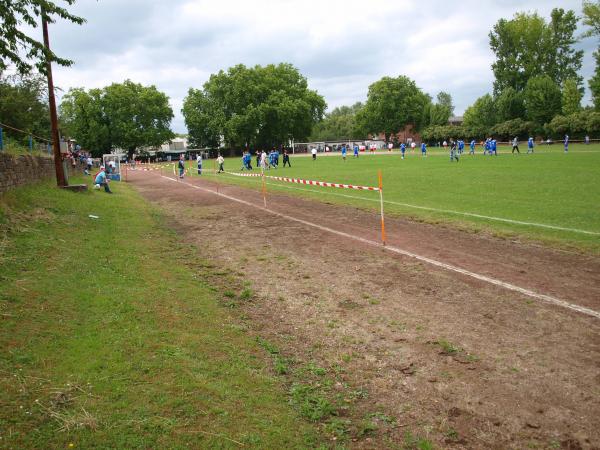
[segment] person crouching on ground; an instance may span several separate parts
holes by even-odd
[[[100,172],[97,173],[95,179],[95,185],[99,188],[103,186],[105,191],[105,192],[113,194],[109,187],[108,182],[109,181],[106,175],[105,169],[104,165],[100,167]]]

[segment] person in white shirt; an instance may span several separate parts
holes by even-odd
[[[90,175],[90,172],[93,166],[93,159],[90,157],[92,156],[88,156],[86,160],[86,170],[84,171],[85,175]]]
[[[393,148],[393,143],[390,142],[388,145],[388,151],[391,152]]]
[[[198,175],[201,175],[202,171],[202,154],[200,153],[198,153],[197,158],[197,165]]]
[[[219,165],[219,169],[218,173],[224,172],[224,166],[223,168],[224,163],[224,159],[221,154],[219,154],[216,161]]]
[[[263,171],[268,168],[271,168],[267,166],[267,155],[266,151],[263,150],[260,155],[260,167],[261,167]]]
[[[311,151],[313,161],[315,161],[317,156],[317,149],[313,147]]]

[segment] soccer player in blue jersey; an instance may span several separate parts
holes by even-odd
[[[476,144],[474,139],[472,139],[470,143],[470,150],[469,154],[474,155],[475,151],[475,146]]]
[[[528,142],[528,149],[527,153],[534,153],[534,139],[533,137],[529,137]]]
[[[353,156],[357,158],[359,157],[359,146],[355,144],[353,150],[354,151]]]
[[[421,148],[422,157],[426,157],[427,156],[426,151],[427,153],[427,148],[425,143],[423,142],[422,141]]]
[[[341,153],[344,163],[346,160],[346,156],[347,152],[346,145],[344,144],[341,149]]]
[[[568,153],[569,140],[569,136],[567,135],[565,135],[564,140],[564,152],[567,153]]]
[[[493,155],[497,156],[497,143],[496,139],[492,139],[491,142],[491,151],[495,154]]]
[[[401,158],[404,159],[405,155],[406,148],[406,144],[403,142],[400,147],[401,153]]]

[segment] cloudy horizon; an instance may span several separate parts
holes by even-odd
[[[494,57],[489,47],[488,34],[499,18],[510,18],[518,11],[536,11],[547,19],[553,6],[574,10],[581,15],[581,1],[511,0],[468,0],[458,3],[408,0],[359,2],[355,0],[334,1],[294,0],[244,2],[237,0],[208,1],[108,0],[80,0],[70,9],[88,21],[81,27],[61,20],[50,26],[51,47],[59,56],[74,60],[75,64],[68,68],[54,66],[55,84],[65,91],[72,87],[97,88],[128,79],[146,85],[152,84],[168,95],[175,115],[171,128],[178,133],[187,132],[181,112],[182,102],[190,87],[201,88],[211,74],[240,63],[250,66],[284,62],[292,63],[308,80],[309,86],[324,96],[329,109],[366,100],[368,86],[384,76],[406,75],[433,98],[440,91],[449,92],[453,97],[456,114],[460,114],[480,96],[492,91],[493,75],[491,68]],[[585,51],[582,70],[586,91],[583,103],[590,103],[587,82],[594,70],[592,51],[597,46],[595,39],[586,39],[576,45]],[[579,35],[584,29],[580,23]]]

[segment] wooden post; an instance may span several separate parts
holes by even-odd
[[[386,236],[385,232],[384,213],[383,195],[382,182],[382,173],[380,169],[378,172],[380,203],[381,225],[381,229],[382,243],[384,247],[386,244]]]
[[[60,144],[54,87],[52,73],[51,60],[46,56],[46,72],[48,88],[48,94],[51,123],[51,130],[56,178],[58,187],[64,187],[69,185],[65,175],[65,171],[62,162],[62,157],[60,148]],[[42,28],[44,45],[47,51],[50,51],[47,21],[45,9],[42,6],[41,10]]]

